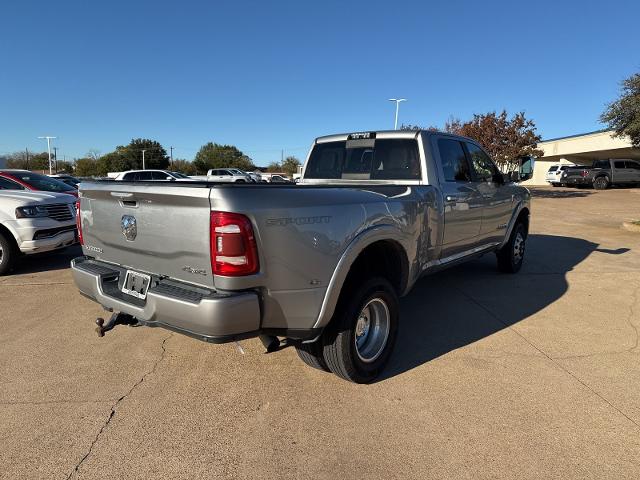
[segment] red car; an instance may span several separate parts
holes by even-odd
[[[19,170],[5,169],[0,171],[0,189],[44,191],[68,194],[78,198],[77,190],[73,187],[53,178],[40,174],[24,170]]]

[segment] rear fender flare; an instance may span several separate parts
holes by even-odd
[[[331,278],[321,306],[320,312],[313,328],[323,328],[328,324],[333,315],[343,286],[351,267],[360,254],[365,248],[374,243],[380,241],[387,241],[391,240],[401,245],[406,255],[407,250],[401,239],[403,235],[394,225],[379,225],[368,228],[356,236],[347,247],[341,257],[333,273]],[[406,280],[402,283],[406,285]]]

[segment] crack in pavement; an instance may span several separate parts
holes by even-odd
[[[640,425],[625,413],[596,391],[567,368],[550,356],[543,350],[509,324],[503,320],[490,309],[481,303],[459,287],[454,286],[454,288],[472,302],[482,309],[507,329],[513,332],[532,347],[538,351],[561,370],[570,376],[582,385],[594,395],[599,398],[637,427],[640,428]]]
[[[142,375],[142,377],[122,396],[111,406],[110,413],[107,419],[98,432],[85,455],[80,460],[66,478],[66,480],[70,480],[73,476],[79,472],[79,469],[92,453],[94,447],[99,440],[102,434],[108,426],[115,415],[118,405],[132,393],[149,375],[153,374],[160,363],[164,359],[166,352],[166,342],[174,335],[171,333],[166,337],[164,338],[161,345],[162,351],[158,359],[154,363],[151,369]]]

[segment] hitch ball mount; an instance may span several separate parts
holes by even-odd
[[[106,332],[112,330],[115,326],[120,325],[125,325],[134,326],[138,324],[138,320],[134,317],[128,314],[123,313],[113,313],[108,321],[105,326],[105,320],[102,318],[97,318],[95,322],[97,326],[96,331],[99,337],[103,337]]]

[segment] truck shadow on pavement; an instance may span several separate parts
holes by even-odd
[[[527,243],[527,255],[522,270],[514,276],[497,272],[495,255],[488,254],[479,259],[427,277],[417,282],[410,294],[400,300],[400,328],[393,355],[378,381],[382,381],[410,370],[459,348],[475,342],[513,325],[543,309],[563,296],[568,290],[566,274],[595,251],[613,255],[620,255],[628,252],[628,247],[614,250],[597,249],[599,245],[583,239],[559,236],[530,234]]]
[[[82,255],[82,249],[78,246],[72,246],[60,251],[49,252],[22,256],[18,261],[10,275],[29,274],[41,272],[68,269],[72,259]]]

